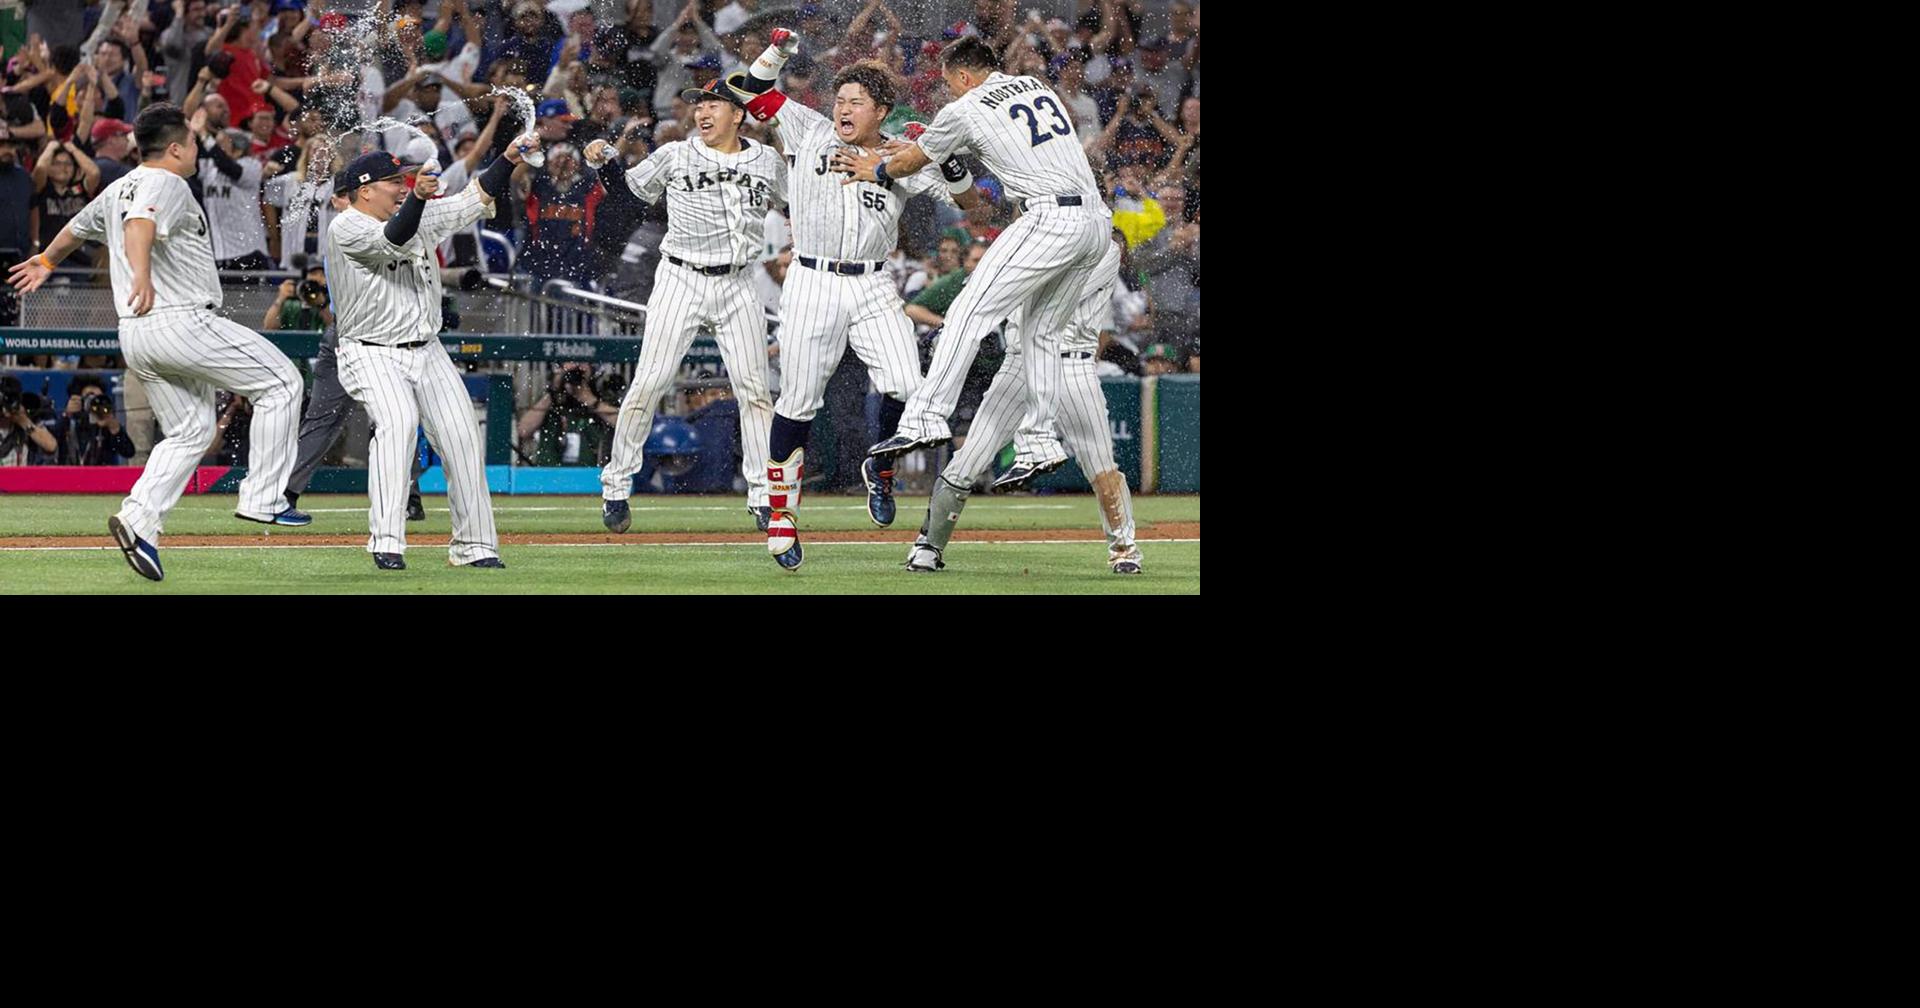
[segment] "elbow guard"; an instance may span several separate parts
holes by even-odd
[[[787,100],[787,96],[777,90],[770,90],[746,103],[745,108],[757,121],[765,121],[773,117]]]
[[[507,194],[514,165],[503,156],[498,156],[475,181],[490,198],[498,200]]]

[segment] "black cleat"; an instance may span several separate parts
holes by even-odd
[[[990,490],[995,493],[1009,492],[1023,488],[1032,480],[1040,475],[1057,469],[1064,465],[1065,458],[1049,463],[1032,464],[1017,462],[990,485]]]
[[[406,566],[402,555],[394,553],[375,553],[374,560],[376,568],[382,570],[405,570]]]
[[[504,569],[506,566],[502,560],[497,557],[486,557],[460,566],[470,568],[493,569]]]
[[[771,517],[771,506],[749,506],[747,509],[754,519],[758,530],[764,533],[768,530]]]
[[[413,495],[408,498],[407,511],[407,521],[423,521],[426,517],[422,499],[419,495]]]
[[[603,523],[611,532],[622,533],[626,532],[630,524],[630,509],[627,500],[603,500]]]
[[[109,518],[110,532],[132,568],[142,576],[154,581],[161,581],[164,575],[155,547],[132,532],[116,515]]]
[[[1117,574],[1127,575],[1134,574],[1142,574],[1142,567],[1137,561],[1123,560],[1112,564],[1112,573]]]
[[[896,504],[893,496],[894,472],[889,465],[874,457],[870,457],[862,462],[861,473],[867,492],[867,512],[872,522],[877,526],[883,528],[890,526],[896,517]]]
[[[920,448],[930,448],[948,443],[952,437],[921,438],[898,434],[870,447],[868,455],[875,458],[890,459]]]

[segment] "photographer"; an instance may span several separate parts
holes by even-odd
[[[526,454],[536,466],[602,465],[611,450],[611,441],[625,384],[616,373],[604,376],[596,383],[590,379],[587,364],[569,361],[552,373],[547,393],[521,416],[516,435],[523,441],[533,436],[532,452]]]
[[[23,392],[17,376],[0,376],[0,466],[16,466],[40,463],[57,452],[59,445],[55,436],[34,420],[33,415],[40,406],[39,396]]]
[[[604,189],[604,195],[597,205],[594,227],[589,242],[593,255],[593,271],[602,281],[604,289],[610,289],[616,282],[615,275],[620,269],[622,255],[635,232],[650,213],[657,217],[661,212],[644,203],[625,185]],[[637,164],[649,154],[653,122],[650,115],[639,115],[614,122],[615,149],[619,164],[626,167]]]
[[[105,380],[93,375],[77,375],[69,384],[70,393],[64,413],[56,423],[55,434],[60,446],[60,463],[66,465],[119,465],[136,451],[133,442],[115,414],[113,397],[105,391]]]
[[[325,283],[324,268],[312,265],[307,271],[305,279],[297,283],[291,279],[280,283],[275,299],[261,321],[261,330],[323,330],[334,325],[334,317],[330,307],[330,293]]]

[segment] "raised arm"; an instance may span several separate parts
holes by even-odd
[[[90,197],[99,191],[101,171],[96,161],[87,154],[80,146],[68,141],[65,146],[76,161],[84,184],[85,190]]]

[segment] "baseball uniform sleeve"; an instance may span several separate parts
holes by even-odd
[[[170,173],[155,173],[146,176],[130,196],[123,219],[148,219],[154,222],[157,240],[166,240],[181,220],[198,218],[191,192],[184,179]]]
[[[668,178],[668,170],[683,145],[684,141],[675,141],[662,146],[642,162],[626,172],[625,176],[628,187],[638,198],[647,203],[657,203],[664,193]]]
[[[86,205],[81,212],[69,221],[68,229],[77,238],[88,241],[105,241],[107,236],[106,227],[108,198],[112,190],[104,190]]]
[[[423,215],[418,234],[427,247],[436,245],[488,215],[488,208],[481,203],[479,186],[468,186],[457,194],[428,201]]]
[[[969,124],[963,110],[968,107],[964,103],[956,101],[941,109],[930,126],[922,133],[917,142],[924,154],[936,165],[957,154],[968,152]]]
[[[788,204],[789,168],[785,157],[769,150],[769,159],[773,164],[770,195],[773,205],[784,209]]]
[[[903,178],[894,179],[896,187],[908,195],[926,195],[934,197],[938,201],[951,202],[939,163],[933,163]]]

